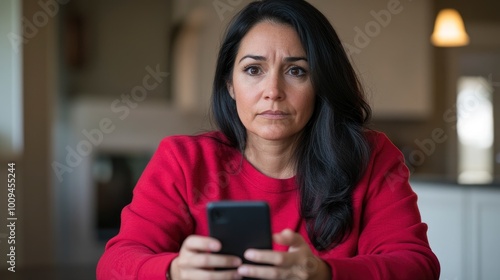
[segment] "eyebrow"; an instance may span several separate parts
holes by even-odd
[[[243,60],[247,58],[250,58],[259,61],[264,61],[267,59],[263,56],[253,55],[244,55],[239,61],[239,63]],[[305,57],[287,57],[283,60],[286,62],[294,62],[298,61],[303,60],[307,62],[307,58]]]

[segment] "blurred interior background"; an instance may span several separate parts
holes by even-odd
[[[93,279],[95,266],[107,240],[118,231],[120,209],[129,202],[134,185],[161,139],[167,135],[199,133],[210,129],[208,108],[218,46],[224,30],[231,17],[249,1],[225,0],[39,0],[7,0],[0,3],[0,178],[7,178],[7,163],[16,162],[17,181],[16,274],[4,274],[17,280],[31,273],[51,279]],[[423,220],[429,224],[429,239],[442,264],[442,279],[498,279],[500,275],[500,221],[500,124],[499,120],[500,60],[500,2],[492,0],[421,0],[331,1],[309,0],[329,18],[339,34],[361,78],[374,112],[371,127],[386,133],[403,152],[412,174],[412,185],[418,194]],[[436,47],[430,41],[437,13],[445,8],[454,8],[461,14],[470,42],[460,47]],[[0,276],[7,272],[7,228],[0,230]],[[6,188],[0,188],[1,205],[0,220],[7,221]]]

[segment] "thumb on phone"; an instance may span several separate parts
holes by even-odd
[[[303,247],[304,246],[308,246],[306,242],[301,235],[288,228],[286,229],[285,229],[280,232],[273,235],[273,241],[278,244],[281,245],[287,246],[289,247],[288,251],[292,252],[297,250]]]

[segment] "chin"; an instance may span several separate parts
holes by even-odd
[[[297,134],[290,131],[265,131],[260,133],[255,133],[256,136],[263,139],[271,141],[276,141],[289,139],[290,138]]]

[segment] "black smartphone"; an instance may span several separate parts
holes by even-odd
[[[261,249],[272,249],[272,241],[270,221],[269,206],[265,201],[219,201],[207,203],[207,211],[210,236],[219,240],[223,246],[218,253],[222,254],[233,255],[240,257],[244,263],[253,263],[244,259],[243,255],[246,249],[250,248]]]

